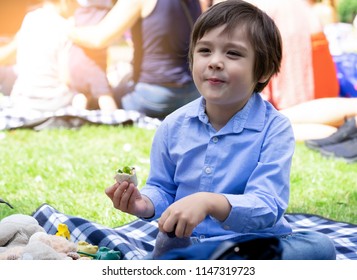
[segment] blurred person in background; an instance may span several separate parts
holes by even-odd
[[[307,0],[310,4],[314,13],[316,14],[320,21],[323,26],[325,26],[329,24],[338,22],[338,17],[336,8],[335,3],[335,1],[331,0]]]
[[[16,59],[16,45],[15,40],[13,40],[16,33],[19,29],[21,25],[23,19],[30,7],[37,3],[40,0],[13,0],[11,1],[1,1],[0,4],[0,94],[5,95],[10,95],[12,88],[17,76],[16,71],[15,63]]]
[[[0,41],[0,94],[8,96],[11,92],[12,88],[17,76],[15,62],[16,64],[16,41],[11,38],[4,39]]]
[[[357,129],[354,124],[351,127],[352,119],[357,119],[357,98],[329,97],[325,98],[322,98],[311,100],[279,111],[289,118],[293,126],[295,137],[297,141],[303,141],[311,139],[319,139],[328,137],[336,133],[343,134],[343,139],[349,139],[352,134],[357,133]],[[351,132],[346,133],[345,128],[347,126],[351,128]]]
[[[88,49],[74,44],[70,49],[69,56],[69,82],[71,89],[77,93],[74,98],[73,103],[76,108],[91,109],[100,109],[106,111],[113,111],[117,109],[116,103],[113,97],[112,89],[107,76],[107,48],[97,49]],[[74,15],[74,21],[76,26],[88,26],[96,24],[106,15],[113,5],[112,0],[77,0],[79,5]]]
[[[151,117],[163,118],[168,114],[185,104],[199,97],[199,94],[193,82],[188,63],[188,52],[190,35],[193,24],[201,13],[201,5],[199,0],[118,0],[108,14],[95,26],[80,27],[74,28],[70,34],[70,38],[77,44],[87,48],[105,48],[114,40],[123,36],[127,30],[130,30],[133,47],[132,73],[129,79],[124,79],[115,89],[115,96],[118,106],[126,110],[135,110]]]
[[[8,48],[7,56],[10,57],[16,54],[16,65],[17,77],[10,95],[12,107],[17,110],[21,110],[54,111],[71,105],[75,93],[68,88],[68,50],[71,43],[68,39],[67,33],[71,23],[68,19],[72,16],[78,5],[76,0],[45,0],[40,6],[28,12],[24,18],[20,28],[10,45],[3,46],[2,50]]]
[[[200,4],[201,4],[202,11],[205,11],[214,4],[214,0],[200,0]]]
[[[284,109],[303,102],[314,99],[314,90],[313,67],[312,56],[311,33],[311,11],[307,4],[301,0],[273,0],[269,1],[261,0],[250,0],[250,2],[256,5],[272,17],[280,30],[283,42],[283,56],[280,73],[272,78],[269,84],[263,92],[264,97],[274,105],[278,109]]]
[[[273,78],[264,93],[267,99],[273,103],[281,112],[289,118],[292,123],[296,140],[301,141],[327,137],[336,132],[338,128],[344,124],[346,117],[350,117],[357,113],[357,106],[349,105],[347,100],[339,97],[339,83],[333,58],[329,50],[329,43],[323,31],[323,24],[312,7],[311,1],[299,0],[292,0],[288,1],[280,0],[267,1],[263,0],[251,0],[257,5],[271,15],[281,32],[283,43],[283,59],[280,73]]]

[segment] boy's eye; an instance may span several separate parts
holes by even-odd
[[[228,55],[234,57],[238,57],[242,55],[238,52],[236,51],[235,51],[228,51],[227,53]]]
[[[207,48],[199,48],[198,51],[200,53],[208,53],[211,51]]]

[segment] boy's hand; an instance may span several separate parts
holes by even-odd
[[[139,191],[136,186],[132,183],[129,184],[126,180],[120,184],[116,183],[110,187],[105,190],[106,195],[111,199],[115,208],[123,212],[131,214],[137,216],[141,217],[146,218],[150,217],[154,215],[154,208],[150,200],[146,197],[141,195]]]
[[[159,220],[159,230],[165,232],[171,232],[175,231],[175,235],[178,237],[187,237],[191,236],[193,229],[206,218],[207,215],[211,215],[216,218],[223,221],[229,214],[231,207],[228,201],[223,195],[205,192],[199,192],[183,198],[170,205],[162,215]]]

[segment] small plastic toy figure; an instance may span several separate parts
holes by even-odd
[[[100,247],[96,254],[92,254],[80,251],[77,252],[78,254],[92,257],[96,260],[120,260],[122,257],[122,253],[119,251],[115,251],[110,249],[106,247]]]
[[[96,254],[98,250],[98,246],[94,245],[91,244],[85,241],[79,241],[77,244],[77,251],[80,251],[84,253],[91,254]],[[84,257],[84,254],[83,255]]]
[[[57,233],[55,235],[64,237],[65,238],[68,240],[70,239],[70,233],[68,229],[68,226],[66,224],[62,224],[62,223],[58,225],[57,229]]]

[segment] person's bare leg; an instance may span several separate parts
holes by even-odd
[[[73,97],[72,104],[73,107],[78,110],[83,110],[87,108],[88,101],[86,96],[80,92]]]
[[[286,109],[280,110],[280,112],[287,116],[290,120],[292,124],[322,124],[331,126],[338,127],[344,123],[344,119],[347,117],[357,116],[357,98],[348,98],[339,97],[335,98],[322,98],[309,101]]]
[[[107,94],[109,95],[103,95],[99,97],[98,102],[99,104],[99,108],[104,111],[111,112],[116,110],[117,108],[116,102],[115,101],[111,94]]]
[[[293,129],[296,142],[302,142],[306,140],[319,139],[327,137],[336,132],[337,128],[336,127],[320,124],[292,124]]]

